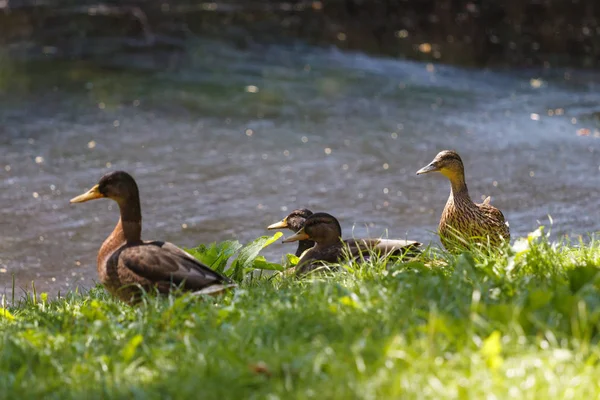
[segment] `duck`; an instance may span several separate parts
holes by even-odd
[[[488,242],[492,248],[498,248],[504,242],[510,241],[510,234],[509,225],[501,211],[497,208],[491,205],[489,196],[481,203],[477,204],[473,202],[469,194],[465,179],[464,165],[461,158],[455,150],[443,150],[437,154],[429,164],[415,172],[419,175],[434,172],[439,172],[449,180],[451,185],[451,191],[441,216],[438,229],[441,242],[447,251],[456,252],[464,248],[470,243],[488,246]]]
[[[267,228],[268,230],[281,229],[287,228],[295,233],[299,231],[303,226],[307,218],[314,214],[308,209],[304,208],[294,210],[288,215],[280,221],[270,225]],[[299,257],[307,250],[315,246],[315,242],[311,240],[299,240],[297,249],[295,253],[295,256]]]
[[[208,267],[174,244],[160,240],[147,241],[141,240],[142,220],[139,190],[135,179],[126,171],[115,171],[106,174],[88,191],[70,200],[70,204],[81,203],[97,199],[106,198],[113,200],[119,205],[120,217],[113,231],[103,243],[97,255],[97,271],[100,281],[110,294],[129,304],[138,302],[143,291],[150,292],[156,290],[162,294],[166,294],[177,288],[199,294],[216,295],[236,286],[233,281]]]
[[[342,240],[342,231],[339,221],[333,216],[327,213],[320,212],[313,214],[306,219],[303,227],[293,235],[283,240],[283,244],[303,240],[311,240],[315,242],[315,246],[303,253],[295,269],[296,275],[303,275],[314,270],[325,263],[335,263],[348,256],[352,258],[368,255],[372,252],[377,252],[382,255],[396,254],[401,255],[419,247],[421,243],[411,240],[399,240],[372,238]]]

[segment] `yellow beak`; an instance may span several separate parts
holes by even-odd
[[[304,232],[304,228],[303,228],[295,234],[289,237],[282,241],[283,243],[287,243],[296,241],[309,239],[309,235]]]
[[[287,220],[285,217],[284,219],[276,223],[272,224],[267,227],[268,230],[279,229],[287,228],[288,227]]]
[[[96,185],[87,192],[76,197],[71,199],[69,203],[80,203],[88,201],[105,197],[99,190],[99,185]]]

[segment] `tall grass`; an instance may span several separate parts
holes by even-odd
[[[163,297],[147,296],[139,307],[131,307],[109,297],[101,288],[51,301],[47,297],[30,295],[0,315],[0,398],[247,398],[268,399],[309,398],[364,399],[409,398],[558,398],[591,399],[600,397],[600,350],[598,346],[600,322],[600,245],[593,237],[586,243],[551,243],[541,229],[495,255],[475,250],[452,256],[429,248],[422,256],[411,260],[380,259],[341,264],[341,271],[318,273],[299,279],[287,274],[245,280],[237,290],[217,299],[186,295]]]

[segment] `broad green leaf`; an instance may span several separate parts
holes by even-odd
[[[254,259],[253,266],[251,266],[255,269],[264,270],[269,270],[282,271],[286,268],[280,264],[268,262],[264,257],[265,256],[258,256]]]
[[[11,314],[7,309],[0,307],[0,317],[2,317],[10,321],[14,321],[15,319],[14,315]]]
[[[214,242],[207,246],[205,245],[201,245],[195,248],[186,250],[193,256],[201,262],[207,265],[217,272],[223,272],[230,257],[243,247],[237,240],[231,240],[218,243]]]
[[[237,281],[241,281],[247,271],[252,269],[254,261],[261,250],[278,240],[283,234],[282,232],[277,232],[272,236],[262,236],[251,242],[241,249],[237,257],[233,262],[231,268],[231,278]]]
[[[293,254],[287,254],[286,257],[286,262],[285,269],[295,267],[298,263],[300,258]]]
[[[360,301],[357,295],[353,293],[349,294],[351,295],[344,296],[339,299],[339,303],[345,306],[346,306],[357,309],[361,309],[362,307],[360,303]]]
[[[494,370],[500,367],[503,363],[503,359],[501,354],[502,350],[501,337],[501,333],[498,331],[494,331],[489,337],[484,340],[480,351],[482,355],[486,360],[486,362],[489,368]]]
[[[131,339],[128,342],[122,350],[122,354],[124,361],[130,361],[133,357],[135,354],[136,350],[143,341],[143,337],[141,334],[137,334]]]

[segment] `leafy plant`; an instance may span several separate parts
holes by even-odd
[[[246,273],[255,269],[268,269],[273,270],[276,264],[266,262],[263,256],[258,260],[259,262],[255,263],[260,251],[276,241],[284,234],[280,232],[276,232],[273,236],[262,236],[249,243],[241,249],[236,259],[232,263],[231,267],[232,271],[230,277],[237,281],[241,281],[244,277]],[[281,270],[282,268],[279,264],[277,270]]]
[[[207,246],[205,245],[201,245],[195,248],[185,250],[197,259],[219,273],[223,273],[227,265],[228,260],[238,251],[244,246],[236,240],[232,241],[226,241],[218,243],[214,242]]]
[[[264,257],[259,255],[260,251],[275,242],[282,236],[282,232],[277,232],[272,236],[262,236],[249,243],[244,246],[237,241],[226,241],[219,243],[213,243],[207,246],[203,245],[190,249],[185,249],[194,257],[218,272],[223,273],[236,281],[241,282],[244,278],[246,274],[254,270],[264,270],[281,271],[285,268],[280,264],[268,262]],[[236,254],[238,255],[232,262],[229,268],[227,268],[228,261]]]

